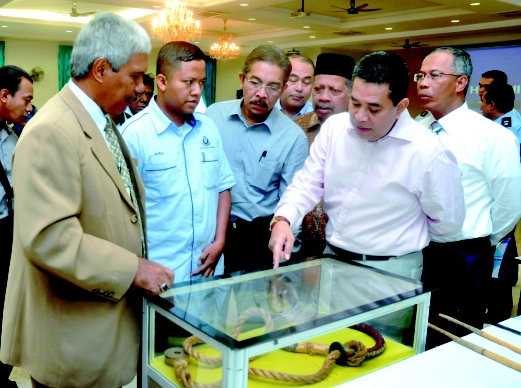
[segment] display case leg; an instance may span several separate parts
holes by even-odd
[[[223,356],[223,374],[222,387],[231,387],[238,388],[247,387],[248,373],[248,358],[246,350],[234,350],[228,349]]]
[[[154,325],[150,323],[151,316],[153,316],[153,312],[151,315],[151,309],[143,299],[142,315],[143,319],[142,326],[142,339],[141,350],[142,354],[141,361],[141,388],[148,388],[148,378],[147,373],[148,367],[151,359],[150,352],[154,350],[149,347],[155,342],[149,339],[154,337],[152,332]]]
[[[424,300],[417,304],[417,310],[415,326],[414,341],[414,345],[413,345],[416,355],[425,351],[427,331],[430,300],[430,292],[422,296]]]

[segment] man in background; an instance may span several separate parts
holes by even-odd
[[[269,238],[269,225],[276,205],[297,171],[301,169],[308,152],[307,140],[301,129],[279,110],[274,107],[291,73],[291,65],[289,60],[281,50],[274,46],[264,45],[256,48],[248,56],[239,77],[244,94],[243,100],[234,100],[213,104],[206,110],[206,115],[214,121],[220,133],[227,158],[234,174],[237,184],[231,189],[232,201],[230,221],[228,225],[224,255],[225,272],[251,271],[273,267],[272,255],[267,245]]]
[[[32,112],[33,108],[31,103],[33,96],[33,82],[29,74],[19,67],[13,66],[5,66],[0,69],[0,234],[1,238],[0,247],[0,325],[3,314],[4,301],[8,277],[13,237],[13,209],[12,170],[12,155],[18,140],[17,136],[9,130],[7,122],[21,122]],[[0,386],[16,388],[16,384],[8,379],[13,366],[0,363]],[[0,337],[2,331],[0,326]]]
[[[145,88],[143,92],[137,93],[134,95],[128,108],[133,115],[135,115],[148,106],[154,94],[154,84],[155,82],[153,74],[143,74],[143,83]]]
[[[231,205],[230,188],[236,183],[223,150],[220,136],[215,124],[207,117],[194,111],[202,95],[206,74],[205,55],[198,47],[187,42],[169,42],[161,48],[157,61],[157,73],[158,95],[141,114],[127,121],[121,128],[123,136],[133,156],[138,159],[138,169],[145,184],[149,251],[149,259],[173,270],[176,275],[176,283],[224,273],[222,261],[216,270],[224,246]]]
[[[483,96],[485,92],[485,86],[493,83],[500,84],[507,84],[508,80],[507,74],[500,70],[489,70],[482,74],[482,77],[479,83],[479,88],[478,93],[481,101],[483,100]]]
[[[311,59],[301,55],[294,54],[289,57],[292,69],[288,80],[284,86],[281,96],[275,105],[275,108],[280,110],[287,116],[292,119],[313,111],[313,105],[308,100],[311,94],[313,84],[314,64]]]
[[[61,91],[47,102],[27,125],[13,155],[13,185],[16,196],[13,251],[5,302],[0,359],[5,363],[22,367],[30,373],[35,387],[120,387],[129,383],[136,375],[140,345],[143,292],[156,295],[166,290],[173,282],[173,271],[146,259],[146,228],[144,208],[144,187],[125,143],[109,117],[120,113],[128,106],[133,95],[143,91],[142,76],[146,72],[151,44],[146,31],[136,23],[113,14],[99,13],[80,31],[74,44],[71,57],[71,80]]]
[[[294,118],[294,122],[301,127],[308,139],[309,148],[320,130],[321,126],[327,118],[334,114],[345,112],[348,110],[349,99],[348,84],[350,82],[354,66],[353,58],[340,54],[323,53],[318,56],[315,71],[315,81],[312,94],[314,111]],[[298,254],[301,258],[321,255],[326,247],[325,230],[328,218],[323,209],[322,200],[311,212],[306,215],[302,223],[302,231],[298,237],[301,241],[301,247]]]
[[[440,313],[446,314],[481,330],[484,322],[486,285],[492,273],[494,246],[513,229],[521,216],[521,167],[519,161],[519,143],[511,132],[468,108],[465,98],[473,68],[470,55],[462,50],[450,47],[441,47],[432,51],[423,61],[420,72],[414,75],[420,100],[424,109],[432,113],[434,120],[429,128],[438,136],[439,140],[455,155],[462,174],[466,212],[465,220],[461,231],[451,236],[433,236],[430,245],[423,250],[424,262],[423,280],[440,288],[431,294],[430,322],[460,337],[469,331],[439,317]],[[426,346],[430,348],[449,341],[444,335],[429,329]]]
[[[485,92],[482,99],[481,108],[483,115],[501,125],[512,132],[521,144],[521,115],[514,109],[515,97],[515,93],[511,85],[505,84],[494,83],[485,86]]]
[[[485,322],[490,323],[496,323],[508,319],[510,316],[513,305],[512,288],[518,281],[519,265],[516,258],[518,255],[514,230],[506,235],[502,242],[507,245],[503,253],[498,274],[494,277],[490,279],[489,289],[487,293],[487,312],[485,318]],[[481,110],[484,116],[494,121],[514,133],[519,142],[521,140],[521,117],[518,112],[514,109],[515,95],[514,91],[511,85],[504,83],[494,83],[485,86],[485,92],[482,99]]]
[[[123,112],[116,116],[112,117],[115,123],[120,127],[127,120],[138,113],[142,110],[147,107],[151,100],[154,94],[154,84],[155,80],[152,74],[143,74],[143,83],[145,87],[144,91],[140,93],[136,93],[130,100],[130,104]]]

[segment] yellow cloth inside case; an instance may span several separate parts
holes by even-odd
[[[385,351],[374,359],[364,360],[359,367],[343,367],[335,365],[328,376],[320,382],[311,385],[315,387],[329,388],[359,377],[414,355],[414,350],[406,346],[385,338],[386,346]],[[316,373],[324,363],[325,357],[287,352],[279,349],[259,356],[249,363],[250,367],[302,375],[308,375]],[[370,336],[355,330],[346,328],[305,341],[323,344],[330,344],[336,341],[342,344],[350,340],[361,340],[369,349],[376,343]],[[192,378],[199,383],[204,384],[212,383],[222,379],[222,368],[205,365],[190,356],[189,367]],[[180,386],[175,376],[174,368],[164,362],[164,356],[162,355],[151,360],[151,366],[176,385]],[[279,381],[265,379],[254,376],[248,376],[248,388],[275,387],[284,387],[295,386],[295,384]],[[197,351],[205,355],[213,357],[219,356],[220,352],[208,345],[197,346]]]

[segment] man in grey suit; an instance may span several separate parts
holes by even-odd
[[[136,374],[140,341],[140,324],[143,293],[159,294],[173,283],[173,271],[146,259],[146,230],[144,208],[144,188],[128,150],[109,116],[121,113],[128,105],[133,95],[144,90],[142,80],[151,46],[147,32],[136,23],[112,14],[99,14],[78,34],[71,57],[71,81],[41,109],[24,130],[13,157],[13,175],[16,203],[13,250],[5,303],[0,360],[5,363],[23,367],[30,372],[35,387],[119,387],[129,383]]]

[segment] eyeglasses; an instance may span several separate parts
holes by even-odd
[[[247,79],[248,84],[252,89],[257,90],[261,88],[265,88],[265,90],[269,93],[273,95],[280,93],[283,89],[278,87],[273,86],[265,85],[258,81],[249,79],[250,78],[245,77],[246,81]]]
[[[463,75],[451,74],[444,73],[438,72],[432,72],[425,74],[427,73],[424,73],[420,72],[413,75],[414,82],[419,82],[423,81],[426,77],[429,78],[434,81],[439,81],[442,77],[443,76],[452,76],[459,77]]]

